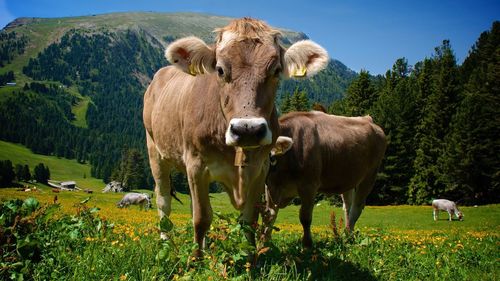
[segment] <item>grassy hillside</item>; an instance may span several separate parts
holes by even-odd
[[[77,182],[77,186],[84,188],[88,188],[99,192],[105,185],[100,179],[92,178],[90,175],[90,164],[79,164],[76,160],[72,160],[50,156],[35,154],[25,147],[21,145],[0,141],[0,159],[5,160],[11,160],[14,166],[17,164],[28,165],[32,171],[37,164],[42,163],[49,167],[51,174],[51,179],[59,181],[73,180]]]

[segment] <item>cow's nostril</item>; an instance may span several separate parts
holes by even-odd
[[[267,132],[267,129],[266,124],[260,124],[257,129],[256,132],[256,137],[260,139],[265,137]]]

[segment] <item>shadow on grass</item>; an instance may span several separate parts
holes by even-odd
[[[346,253],[345,243],[353,243],[346,241],[330,241],[326,240],[318,241],[312,249],[308,250],[303,250],[300,243],[288,241],[283,245],[272,245],[270,250],[265,254],[259,257],[256,267],[260,267],[265,271],[269,272],[269,268],[273,265],[278,265],[285,268],[289,271],[295,272],[294,276],[289,276],[302,280],[366,280],[364,281],[378,280],[370,271],[352,262],[339,258],[341,252]]]

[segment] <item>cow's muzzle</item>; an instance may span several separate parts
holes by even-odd
[[[236,146],[248,148],[257,147],[265,145],[271,144],[272,140],[272,134],[270,130],[266,120],[263,118],[232,118],[225,135],[226,144],[230,146]]]

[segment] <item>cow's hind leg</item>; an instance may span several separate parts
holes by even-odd
[[[201,161],[193,157],[185,162],[189,163],[186,167],[192,202],[192,211],[194,231],[194,240],[198,245],[198,249],[194,251],[194,255],[198,257],[202,257],[202,251],[205,246],[205,233],[209,230],[212,219],[212,210],[209,199],[209,179],[208,175],[202,167],[200,162]]]
[[[354,191],[352,204],[349,213],[349,221],[350,231],[353,231],[356,223],[362,212],[365,206],[366,199],[371,191],[373,187],[375,181],[376,175],[376,171],[363,180]]]
[[[155,192],[157,208],[160,220],[165,216],[169,216],[171,212],[171,203],[172,195],[171,197],[170,174],[171,168],[166,161],[162,159],[153,141],[146,131],[147,139],[147,144],[150,163],[151,170],[153,177],[155,181]],[[160,235],[162,239],[167,239],[167,234],[161,231]]]
[[[349,212],[352,204],[354,189],[351,189],[341,194],[341,196],[343,203],[344,219],[345,223],[345,227],[347,231],[351,232],[351,229],[349,221]]]
[[[304,248],[311,248],[313,243],[312,238],[311,231],[310,226],[311,228],[313,210],[314,204],[314,200],[316,193],[310,192],[310,194],[300,194],[301,204],[300,213],[299,215],[300,221],[303,227],[303,233],[302,244]]]

